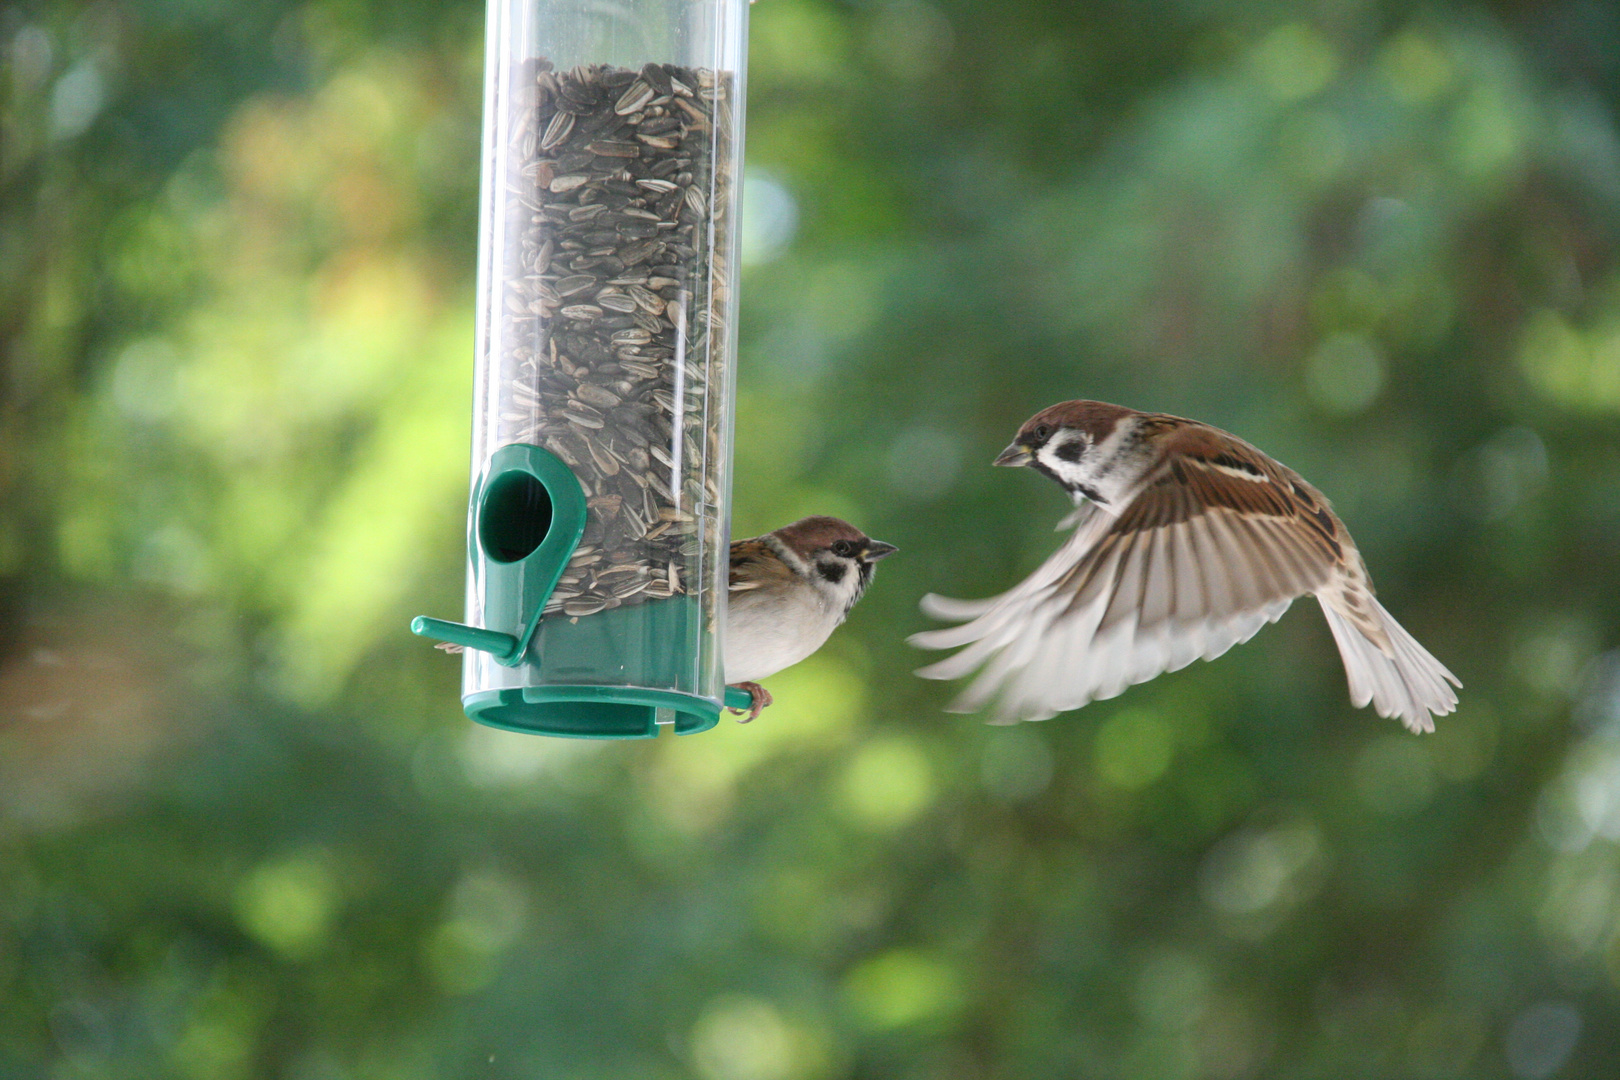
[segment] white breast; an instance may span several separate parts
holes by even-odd
[[[732,592],[729,597],[725,646],[725,680],[730,683],[763,679],[806,658],[818,649],[842,620],[842,609],[834,609],[819,589],[794,589],[786,596],[773,596],[760,589]]]

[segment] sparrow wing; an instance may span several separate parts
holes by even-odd
[[[1084,502],[1058,524],[1057,528],[1073,527],[1076,531],[1067,542],[1024,581],[1005,593],[979,600],[961,600],[930,593],[921,598],[919,606],[926,615],[942,621],[973,620],[993,610],[1017,608],[1020,604],[1048,589],[1067,572],[1084,548],[1095,542],[1087,533],[1087,523],[1106,520],[1109,516],[1094,503]],[[966,626],[925,632],[909,639],[915,644],[931,648],[950,648],[978,639],[960,634]]]
[[[1281,616],[1295,597],[1321,589],[1345,570],[1346,553],[1360,563],[1326,501],[1299,477],[1241,441],[1197,424],[1165,434],[1161,462],[1115,518],[1099,512],[1083,521],[1068,543],[1021,585],[995,599],[961,626],[915,635],[912,642],[930,648],[967,646],[953,656],[918,672],[926,678],[955,678],[983,668],[952,709],[972,712],[997,697],[996,722],[1038,719],[1120,694],[1125,688],[1201,658],[1212,660]]]
[[[729,556],[728,592],[735,593],[755,590],[764,586],[768,581],[785,576],[791,577],[791,571],[767,545],[757,538],[731,542]]]

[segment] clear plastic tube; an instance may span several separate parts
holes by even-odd
[[[653,721],[695,731],[712,725],[724,692],[721,660],[732,432],[736,242],[745,72],[747,0],[494,0],[489,4],[467,620],[472,627],[491,627],[497,574],[485,571],[538,542],[544,527],[513,527],[491,547],[491,461],[502,446],[537,446],[563,463],[578,482],[586,504],[583,536],[560,574],[521,663],[472,647],[465,654],[463,697],[470,715],[501,726],[583,735],[651,735]],[[511,489],[500,506],[547,502],[545,491]]]

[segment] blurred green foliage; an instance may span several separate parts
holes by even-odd
[[[1461,4],[762,0],[753,10],[735,536],[835,512],[903,549],[823,654],[769,681],[779,703],[758,722],[687,739],[601,746],[505,734],[459,717],[458,666],[404,633],[410,615],[460,611],[482,49],[476,5],[333,0],[18,2],[0,23],[0,1075],[6,1078],[724,1080],[1614,1076],[1620,1043],[1620,8],[1590,1]],[[1466,682],[1461,710],[1421,740],[1348,705],[1340,663],[1315,612],[1297,613],[1232,653],[1043,724],[1001,730],[938,712],[950,689],[909,676],[921,592],[981,595],[1004,588],[1051,550],[1062,497],[1041,479],[986,467],[1024,417],[1078,395],[1191,415],[1235,430],[1304,472],[1338,502],[1392,611]]]

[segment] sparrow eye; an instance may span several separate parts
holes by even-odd
[[[1030,432],[1035,441],[1044,443],[1050,436],[1052,432],[1051,426],[1045,424],[1039,424]]]
[[[849,540],[837,540],[831,546],[831,551],[836,555],[842,557],[850,557],[854,552],[854,546]]]

